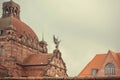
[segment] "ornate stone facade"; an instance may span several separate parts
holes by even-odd
[[[46,77],[44,76],[51,77],[67,77],[66,68],[65,64],[61,56],[61,53],[58,48],[54,50],[53,53],[48,53],[47,44],[47,42],[43,41],[45,40],[39,41],[38,38],[34,32],[30,27],[20,20],[20,6],[11,0],[7,2],[4,2],[3,5],[3,14],[1,18],[0,19],[0,66],[0,77],[21,77]]]

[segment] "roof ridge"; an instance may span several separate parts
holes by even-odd
[[[109,51],[111,52],[111,50],[109,50],[108,52],[104,54],[105,56],[104,60],[103,60],[102,64],[104,64],[105,60],[106,60],[108,55],[109,55]],[[102,66],[101,65],[101,67],[102,67]]]
[[[98,55],[106,55],[106,53],[102,53],[100,54],[95,54]]]
[[[111,53],[113,58],[115,61],[115,63],[119,65],[118,61],[115,60],[117,59],[113,56],[115,56],[119,59],[120,59],[118,55],[116,54],[118,53]]]
[[[47,53],[48,54],[42,53],[35,54],[37,53],[33,54],[32,54],[29,56],[34,55],[52,55],[52,52],[51,54]]]
[[[111,50],[108,50],[108,53],[116,53]]]
[[[107,56],[109,55],[105,54],[104,53],[105,57],[102,63],[102,65],[103,65],[105,61]],[[100,69],[102,67],[101,65]]]

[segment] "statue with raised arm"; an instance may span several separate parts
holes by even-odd
[[[53,37],[54,42],[56,46],[55,47],[57,50],[59,47],[59,45],[61,41],[59,40],[57,40],[59,39],[55,37],[55,34]]]

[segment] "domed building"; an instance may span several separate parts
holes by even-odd
[[[30,27],[20,20],[20,6],[16,3],[14,1],[10,0],[11,1],[5,2],[3,4],[3,13],[1,18],[0,19],[0,77],[67,77],[66,68],[65,64],[61,56],[61,52],[59,50],[57,46],[53,53],[48,53],[47,44],[48,43],[43,40],[41,41],[40,42],[37,36],[34,32]],[[55,39],[55,43],[58,47],[59,42],[58,39],[54,38]]]

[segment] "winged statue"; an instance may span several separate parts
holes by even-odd
[[[54,42],[56,46],[55,46],[57,50],[59,47],[59,43],[60,45],[61,40],[57,40],[59,39],[55,37],[55,34],[53,37]]]

